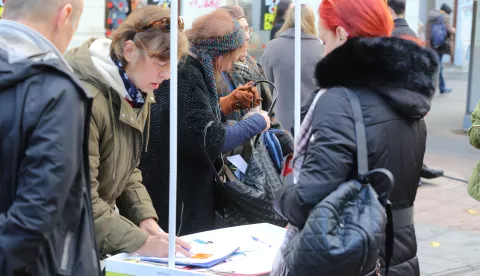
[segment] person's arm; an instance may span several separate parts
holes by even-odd
[[[14,201],[8,211],[0,214],[0,273],[7,271],[7,276],[14,271],[20,272],[24,270],[38,258],[43,253],[42,249],[49,241],[48,239],[53,228],[57,227],[71,189],[77,190],[82,188],[71,186],[85,183],[74,183],[78,170],[83,164],[82,158],[85,118],[85,107],[82,103],[76,87],[68,80],[52,74],[42,74],[36,77],[39,81],[31,81],[31,85],[27,89],[31,90],[26,99],[27,103],[23,115],[27,134],[24,151],[18,154],[23,154],[17,171],[18,177],[15,183],[5,183],[5,185],[16,185],[16,192]]]
[[[344,92],[338,89],[332,89],[320,98],[315,108],[315,115],[312,124],[312,139],[307,150],[297,183],[284,188],[277,193],[274,205],[276,211],[283,216],[294,226],[303,227],[310,211],[323,199],[349,179],[354,163],[356,145],[353,118],[351,107]]]
[[[225,140],[222,148],[222,152],[226,152],[234,149],[246,143],[256,135],[262,132],[267,127],[267,123],[264,118],[261,114],[258,113],[253,115],[247,119],[239,122],[232,126],[226,127],[226,131]]]
[[[149,219],[152,219],[152,227],[143,228],[152,235],[159,231],[159,227],[157,223],[158,217],[153,205],[151,198],[145,187],[142,183],[142,176],[141,171],[137,168],[135,168],[123,192],[117,200],[117,206],[122,214],[136,225],[141,225],[141,223]]]
[[[148,237],[147,233],[142,230],[132,222],[119,214],[104,201],[99,195],[100,184],[98,178],[101,157],[100,154],[100,142],[105,124],[102,113],[97,110],[94,102],[90,126],[89,149],[92,205],[95,227],[96,238],[101,255],[114,254],[121,252],[125,252],[132,253],[137,251],[146,241]]]
[[[456,31],[456,30],[452,25],[450,21],[450,15],[444,15],[444,21],[448,34],[452,36],[455,35]]]

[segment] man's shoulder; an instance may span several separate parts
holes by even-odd
[[[45,86],[50,88],[48,92],[49,92],[53,95],[61,93],[76,92],[81,98],[86,100],[91,98],[90,94],[87,93],[80,81],[76,78],[67,65],[63,64],[64,63],[53,61],[55,62],[42,62],[32,63],[32,67],[37,67],[39,72],[34,76],[31,77],[37,80]]]

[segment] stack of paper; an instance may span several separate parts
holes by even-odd
[[[189,251],[194,255],[191,257],[186,257],[182,255],[177,254],[175,258],[175,265],[195,266],[199,267],[208,268],[226,260],[241,248],[238,245],[219,243],[200,244],[198,243],[192,242],[192,249]],[[168,258],[156,258],[144,257],[140,260],[146,262],[163,263],[168,263]]]

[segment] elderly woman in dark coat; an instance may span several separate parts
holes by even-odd
[[[179,66],[178,80],[178,174],[177,223],[178,234],[182,235],[215,229],[215,191],[212,171],[203,151],[204,131],[207,125],[211,124],[207,131],[206,142],[208,157],[213,161],[219,159],[222,152],[234,149],[270,127],[270,120],[266,113],[255,113],[250,118],[231,126],[224,127],[221,118],[239,108],[244,108],[251,104],[250,99],[255,98],[259,104],[259,98],[249,84],[239,87],[228,97],[218,98],[215,80],[222,71],[228,71],[244,50],[245,32],[240,26],[226,11],[218,10],[196,20],[191,30],[187,31],[191,44],[190,52]],[[152,126],[148,153],[143,155],[141,163],[145,185],[151,196],[156,210],[159,215],[159,223],[162,228],[168,227],[169,164],[169,82],[165,81],[156,94],[157,105],[152,106]]]

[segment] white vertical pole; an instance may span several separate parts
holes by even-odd
[[[177,90],[177,61],[178,43],[177,39],[178,35],[178,1],[171,1],[171,13],[170,40],[171,38],[170,47],[170,64],[171,68],[170,85],[170,127],[169,164],[170,168],[169,175],[169,247],[169,254],[168,267],[172,270],[175,266],[175,256],[176,220],[176,210],[177,188],[177,97],[178,99]]]
[[[301,108],[301,47],[301,0],[295,0],[295,73],[294,71],[295,79],[295,87],[294,91],[295,95],[294,110],[294,116],[295,120],[294,124],[295,128],[295,138],[297,139],[300,132]]]

